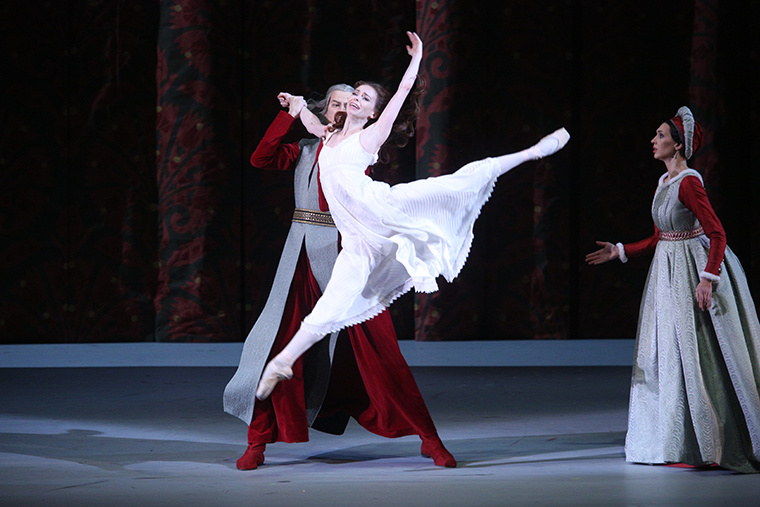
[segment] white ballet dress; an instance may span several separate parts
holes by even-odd
[[[433,292],[439,289],[435,279],[440,275],[451,282],[459,273],[468,255],[473,238],[473,225],[484,203],[488,200],[499,174],[498,164],[490,158],[468,164],[452,174],[413,181],[392,186],[371,179],[365,174],[366,168],[377,162],[378,154],[365,151],[360,142],[360,132],[348,137],[335,146],[324,145],[319,156],[320,181],[334,221],[341,235],[341,249],[324,293],[302,324],[302,329],[313,334],[324,335],[368,320],[384,310],[392,301],[412,288],[419,292]]]

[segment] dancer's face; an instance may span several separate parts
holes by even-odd
[[[345,91],[336,91],[331,94],[327,110],[325,115],[329,123],[333,123],[335,119],[335,115],[337,112],[346,111],[348,102],[352,95],[351,92]]]
[[[653,157],[657,160],[665,161],[673,157],[674,153],[681,147],[681,143],[676,143],[671,136],[669,124],[663,123],[657,130],[655,136],[651,141],[653,148]]]
[[[348,102],[348,106],[347,113],[357,118],[366,120],[376,117],[375,108],[377,100],[377,93],[373,87],[369,85],[363,84],[356,88]]]

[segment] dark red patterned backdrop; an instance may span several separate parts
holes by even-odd
[[[682,104],[690,104],[706,129],[707,146],[693,163],[705,173],[709,193],[727,230],[729,243],[743,261],[756,296],[760,291],[759,204],[752,198],[760,177],[751,146],[758,133],[757,3],[702,0],[611,2],[600,0],[491,1],[437,0],[300,0],[247,2],[243,0],[74,0],[44,3],[8,0],[0,8],[3,34],[0,128],[0,334],[4,343],[127,341],[240,341],[246,336],[267,296],[292,213],[292,176],[251,169],[247,159],[279,109],[275,96],[281,91],[315,95],[334,83],[370,79],[395,86],[406,65],[405,30],[417,28],[427,45],[423,73],[429,86],[415,144],[393,154],[390,162],[373,170],[374,177],[393,183],[452,171],[468,161],[521,149],[563,124],[574,135],[570,146],[549,160],[526,164],[503,177],[476,225],[474,249],[459,279],[432,296],[405,296],[391,308],[400,338],[421,340],[633,337],[648,258],[591,268],[582,264],[595,239],[631,241],[650,234],[649,205],[662,166],[652,161],[648,143],[655,128]]]
[[[162,341],[233,341],[240,337],[240,190],[241,80],[241,43],[240,2],[184,1],[161,1],[156,74],[157,94],[156,142],[159,233],[158,253],[159,265],[155,302],[156,314],[156,339]]]

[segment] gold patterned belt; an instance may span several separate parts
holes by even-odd
[[[695,238],[705,233],[701,226],[694,229],[682,231],[660,231],[659,236],[659,240],[670,241],[681,241],[690,239]]]
[[[329,211],[326,212],[302,209],[296,208],[293,215],[292,222],[302,223],[312,225],[316,225],[328,227],[335,227],[335,224]]]

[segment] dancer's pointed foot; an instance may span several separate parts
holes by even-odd
[[[263,400],[270,396],[270,395],[279,381],[289,379],[293,376],[293,372],[290,364],[289,364],[278,355],[269,362],[265,368],[260,381],[256,392],[256,396],[259,400]]]
[[[236,465],[239,470],[251,470],[255,469],[260,465],[264,463],[264,453],[266,444],[250,444],[242,457],[237,460]]]
[[[456,467],[457,463],[454,457],[445,447],[437,433],[430,436],[421,436],[422,441],[421,450],[422,456],[432,458],[436,466],[449,467]]]
[[[554,132],[544,137],[535,145],[524,151],[525,160],[534,160],[546,157],[555,153],[561,149],[566,145],[570,138],[568,131],[564,128],[560,128]]]

